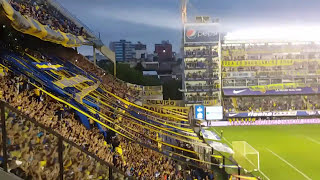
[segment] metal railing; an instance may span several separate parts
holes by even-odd
[[[129,177],[123,172],[119,170],[111,164],[101,159],[94,154],[88,151],[84,148],[69,140],[51,129],[40,123],[36,120],[25,115],[15,108],[11,106],[6,102],[0,101],[0,115],[1,119],[0,124],[1,129],[0,138],[0,166],[7,172],[14,173],[13,170],[20,166],[24,166],[24,172],[35,169],[41,168],[40,176],[46,176],[52,172],[56,171],[54,178],[46,177],[44,179],[58,179],[62,180],[67,179],[76,179],[74,170],[79,168],[83,170],[76,173],[83,173],[81,178],[85,178],[88,169],[95,170],[98,175],[90,174],[90,176],[95,176],[91,179],[98,179],[98,176],[107,179],[135,179],[135,177]],[[169,157],[183,167],[190,167],[199,168],[199,164],[192,161],[187,163],[186,159],[178,156],[173,155]],[[139,142],[134,142],[144,147],[159,153],[165,156],[168,156],[168,152],[157,149]],[[44,150],[46,151],[34,152],[35,151],[28,152],[22,150],[31,145],[35,147],[29,148],[35,150]],[[91,165],[83,169],[83,163],[85,164],[89,163]],[[30,157],[34,163],[33,165],[29,162]],[[76,154],[77,160],[71,157]],[[49,151],[50,156],[46,156]],[[29,158],[24,159],[25,155]],[[30,137],[34,139],[28,139],[27,137]],[[37,154],[41,155],[37,158]],[[34,175],[34,172],[29,173]],[[14,164],[19,164],[18,166]]]
[[[122,172],[110,164],[73,142],[65,138],[56,132],[46,127],[35,120],[24,115],[8,104],[0,100],[1,120],[1,137],[0,154],[2,157],[1,167],[7,172],[11,172],[21,166],[24,171],[40,168],[42,173],[39,174],[48,178],[48,173],[53,172],[54,178],[62,180],[65,179],[76,179],[74,174],[78,173],[86,175],[89,177],[100,177],[110,179],[123,179],[127,178],[124,172]],[[76,170],[72,169],[72,165],[83,170],[75,173]],[[38,153],[42,156],[37,156]],[[36,165],[40,163],[39,167]]]

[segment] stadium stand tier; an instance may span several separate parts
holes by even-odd
[[[255,43],[225,44],[222,48],[222,73],[224,98],[224,109],[226,113],[233,112],[237,113],[242,112],[259,112],[296,111],[300,110],[309,111],[314,111],[319,109],[319,69],[319,59],[320,55],[318,50],[320,47],[318,43],[314,42],[284,42],[278,43],[263,42]]]
[[[83,30],[83,27],[77,27],[77,25],[73,22],[69,20],[60,13],[62,12],[57,11],[50,3],[44,0],[9,0],[9,2],[14,9],[19,12],[23,15],[34,19],[39,21],[42,25],[47,25],[54,30],[59,30],[66,33],[70,33],[79,36],[86,36],[86,35]]]
[[[20,113],[53,132],[48,132],[10,111],[6,113],[6,129],[11,130],[7,134],[7,160],[8,170],[25,179],[54,179],[59,176],[63,167],[64,179],[108,179],[110,167],[116,168],[120,174],[139,179],[186,179],[190,178],[205,179],[213,179],[214,172],[210,168],[214,163],[211,159],[203,158],[204,154],[196,152],[194,148],[210,148],[193,132],[188,121],[188,114],[173,112],[164,114],[149,110],[135,104],[139,91],[130,88],[123,82],[118,80],[97,67],[76,51],[48,42],[44,42],[34,37],[20,33],[8,26],[1,26],[0,52],[1,74],[0,78],[1,100]],[[63,143],[64,150],[63,155],[63,166],[59,166],[58,140],[54,133],[73,143],[74,146]],[[90,153],[110,166],[103,165],[82,151]]]

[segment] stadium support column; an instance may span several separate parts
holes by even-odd
[[[222,107],[223,105],[224,107],[222,95],[223,94],[222,89],[222,82],[223,84],[222,79],[222,47],[221,38],[221,34],[219,33],[218,51],[219,63],[219,92],[220,90],[219,99]]]
[[[113,176],[113,170],[110,166],[109,169],[109,180],[113,180],[114,179]]]
[[[5,114],[5,109],[4,102],[1,101],[0,105],[1,107],[1,121],[2,127],[1,125],[2,131],[2,137],[3,159],[3,168],[5,172],[8,172],[7,163],[8,158],[7,151],[7,138],[6,125],[5,121],[6,123]]]
[[[114,75],[116,78],[116,59],[114,62]]]
[[[58,153],[59,169],[59,179],[61,180],[65,179],[63,177],[64,173],[63,158],[63,142],[62,137],[58,137]]]
[[[93,56],[94,64],[96,67],[96,51],[94,45],[93,47]]]

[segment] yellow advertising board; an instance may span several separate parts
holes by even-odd
[[[158,95],[162,95],[163,94],[162,91],[144,91],[142,94],[145,96]]]
[[[289,89],[301,87],[306,87],[306,84],[292,83],[282,83],[278,84],[274,84],[264,85],[254,86],[250,86],[249,89],[253,91],[257,91],[266,92],[268,90],[285,89]]]
[[[259,66],[289,66],[294,64],[294,62],[298,62],[302,60],[284,59],[280,59],[276,60],[248,60],[230,61],[222,61],[223,67],[242,67]]]
[[[183,106],[184,104],[185,103],[181,100],[147,100],[143,103],[150,105],[154,105],[167,106]]]
[[[167,106],[157,106],[147,105],[143,105],[143,107],[156,112],[164,114],[168,114],[179,113],[179,114],[188,115],[190,111],[190,107],[183,107]]]
[[[146,91],[161,91],[162,93],[163,89],[162,86],[143,86],[143,90]]]
[[[214,99],[216,100],[207,100],[203,101],[203,105],[208,106],[217,105],[219,101],[220,100]]]
[[[250,118],[229,118],[228,121],[231,122],[255,122],[256,120],[256,118],[252,118],[248,117]]]

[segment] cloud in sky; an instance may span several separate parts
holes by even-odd
[[[175,12],[166,10],[166,9],[149,8],[145,9],[144,8],[140,9],[136,8],[130,10],[117,7],[106,11],[102,10],[105,8],[101,7],[91,12],[93,16],[98,17],[105,20],[111,20],[109,19],[117,20],[122,23],[131,23],[139,25],[145,25],[150,26],[156,28],[163,28],[176,30],[180,30],[182,26],[182,24],[180,21],[180,15]]]
[[[107,46],[110,41],[115,41],[121,39],[126,39],[132,41],[140,41],[147,44],[149,52],[153,51],[153,44],[161,42],[161,40],[170,40],[173,44],[175,51],[179,50],[181,41],[180,0],[84,0],[56,0],[60,3],[74,14],[87,25],[96,33],[100,32],[102,39]],[[245,29],[267,27],[269,26],[274,27],[280,26],[284,27],[288,26],[317,25],[320,21],[320,12],[318,9],[320,6],[320,0],[229,0],[189,0],[188,11],[189,19],[197,15],[206,15],[220,18],[225,31],[236,32]]]

